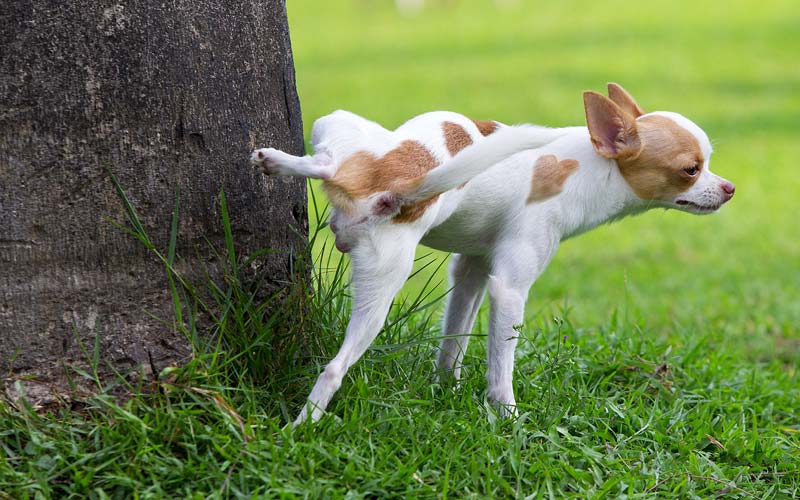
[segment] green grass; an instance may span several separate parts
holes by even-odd
[[[560,126],[582,123],[581,92],[616,80],[633,93],[644,108],[682,111],[705,128],[715,145],[712,169],[738,184],[736,198],[718,215],[703,217],[658,211],[605,227],[566,243],[533,290],[521,334],[515,383],[521,418],[500,421],[484,399],[486,312],[479,317],[460,389],[439,387],[432,377],[442,293],[442,254],[424,256],[377,344],[349,374],[321,423],[293,430],[286,428],[321,367],[338,349],[349,308],[343,264],[330,248],[329,230],[316,223],[314,295],[300,286],[264,305],[236,277],[249,256],[234,256],[232,236],[218,253],[231,264],[226,286],[180,283],[170,249],[154,249],[173,279],[173,299],[182,311],[184,333],[196,343],[191,364],[133,385],[121,379],[97,395],[51,413],[39,413],[21,403],[0,402],[0,498],[271,498],[538,498],[790,498],[800,496],[800,330],[800,235],[797,125],[800,121],[800,12],[793,1],[629,2],[506,2],[502,9],[487,1],[435,1],[419,15],[398,15],[390,2],[290,0],[288,10],[306,132],[315,118],[342,107],[392,127],[425,110],[450,109],[479,118]],[[211,325],[201,331],[191,319],[201,310],[215,311]],[[130,229],[147,246],[148,242],[132,216]],[[121,390],[135,396],[122,402],[111,395]],[[102,363],[88,347],[90,363]]]
[[[793,300],[800,277],[800,219],[796,217],[800,179],[793,169],[800,152],[797,129],[800,118],[800,66],[794,61],[800,49],[800,12],[793,1],[657,2],[644,8],[624,2],[520,2],[499,10],[482,1],[441,1],[418,16],[398,16],[388,3],[298,1],[289,2],[299,89],[307,133],[315,119],[337,108],[350,109],[392,128],[419,112],[446,109],[511,123],[532,122],[555,126],[583,124],[582,90],[604,90],[607,81],[617,81],[631,91],[645,109],[681,111],[705,128],[716,148],[711,167],[738,185],[736,199],[719,214],[708,217],[658,211],[603,228],[565,243],[533,292],[533,309],[570,307],[573,318],[583,324],[599,323],[624,300],[647,316],[649,327],[667,335],[675,323],[731,328],[748,343],[759,344],[768,340],[763,332],[797,347],[800,301]],[[761,345],[747,345],[743,352],[761,351]]]

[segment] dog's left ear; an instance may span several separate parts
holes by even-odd
[[[638,155],[642,147],[638,133],[635,118],[607,97],[595,92],[588,91],[583,94],[587,125],[594,148],[600,155],[610,159],[617,159],[634,157]]]
[[[623,110],[627,112],[635,118],[637,118],[645,113],[643,109],[638,105],[634,99],[624,88],[617,84],[612,82],[613,83],[608,83],[608,97]]]

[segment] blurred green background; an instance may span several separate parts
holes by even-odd
[[[800,4],[796,1],[715,1],[595,2],[580,0],[552,2],[469,0],[387,1],[290,0],[287,6],[306,138],[314,120],[338,108],[347,109],[392,128],[417,114],[433,110],[452,110],[480,119],[562,126],[583,124],[582,90],[605,91],[606,82],[615,81],[627,88],[646,111],[669,110],[685,114],[706,130],[715,147],[710,168],[737,184],[736,197],[718,214],[702,217],[658,210],[606,226],[564,243],[552,264],[532,289],[527,315],[529,322],[564,314],[586,335],[596,334],[597,326],[619,313],[636,322],[649,335],[662,335],[679,342],[687,333],[721,338],[719,346],[748,359],[782,359],[791,371],[800,357],[800,213],[800,176],[796,171],[800,154]]]

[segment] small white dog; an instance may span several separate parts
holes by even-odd
[[[609,221],[657,207],[674,208],[698,214],[714,213],[734,195],[735,185],[709,171],[711,145],[705,133],[689,119],[672,112],[645,113],[621,86],[608,84],[609,98],[594,92],[583,93],[587,127],[549,128],[530,126],[506,126],[494,121],[475,121],[457,113],[435,112],[420,115],[393,131],[348,112],[337,111],[314,122],[312,133],[313,156],[297,157],[271,148],[254,150],[251,160],[269,175],[290,175],[321,179],[334,209],[331,222],[338,250],[351,253],[354,306],[341,349],[319,377],[295,423],[319,419],[349,368],[361,357],[379,333],[392,302],[411,271],[417,243],[454,253],[450,267],[452,291],[447,302],[438,365],[440,375],[460,376],[460,366],[478,308],[488,286],[490,305],[487,370],[488,397],[506,416],[516,413],[512,380],[517,333],[513,327],[522,322],[529,289],[551,260],[561,241]]]

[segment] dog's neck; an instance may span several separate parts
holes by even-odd
[[[555,229],[563,240],[590,230],[602,224],[645,211],[650,207],[636,196],[620,172],[616,162],[599,155],[593,148],[587,127],[570,127],[570,133],[542,150],[554,154],[560,159],[577,159],[580,166],[571,177],[564,190],[556,199],[558,214]]]

